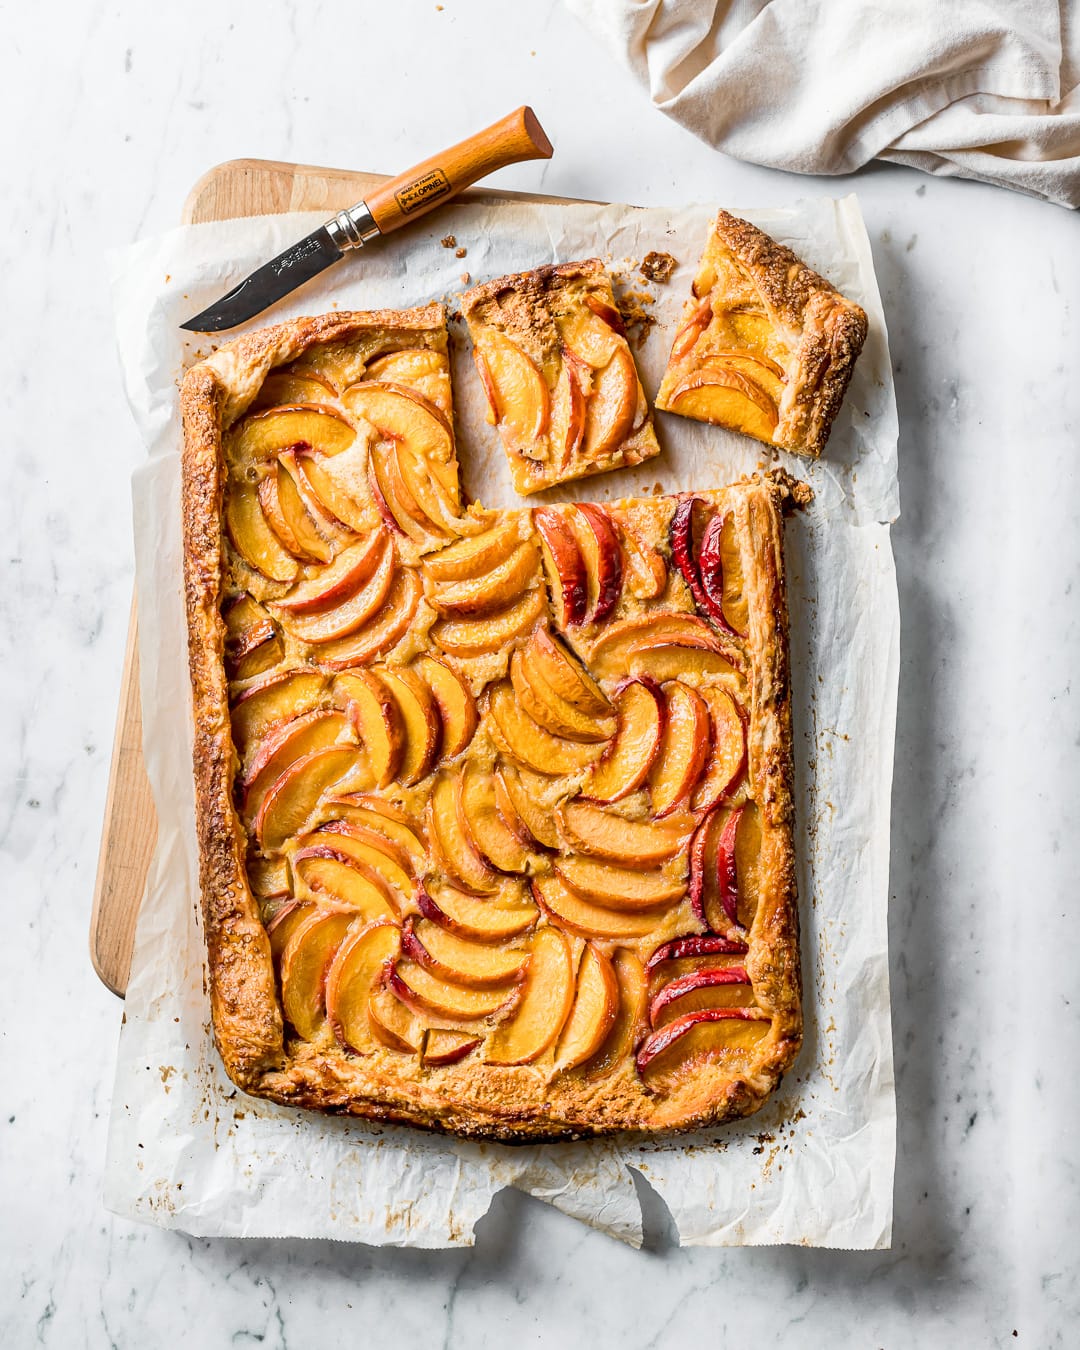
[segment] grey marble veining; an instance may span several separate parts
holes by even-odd
[[[255,13],[194,0],[183,7],[91,3],[23,10],[7,30],[0,95],[7,190],[1,235],[6,323],[0,326],[8,480],[1,502],[6,582],[0,600],[3,773],[0,790],[7,940],[0,943],[0,1194],[0,1344],[13,1347],[146,1346],[255,1343],[294,1350],[352,1339],[403,1346],[591,1343],[634,1347],[749,1342],[798,1346],[1070,1346],[1077,1341],[1077,1024],[1078,768],[1078,514],[1080,220],[1064,211],[993,190],[889,168],[833,183],[811,182],[728,162],[658,115],[556,3],[401,0],[384,8],[266,3]],[[104,248],[174,224],[187,188],[210,163],[243,154],[391,170],[529,100],[558,148],[549,166],[506,171],[503,186],[644,202],[717,199],[736,207],[855,187],[868,220],[888,318],[900,406],[902,517],[893,531],[904,623],[893,819],[891,939],[899,1129],[893,1251],[683,1250],[644,1182],[646,1249],[637,1254],[514,1192],[499,1196],[468,1253],[380,1250],[323,1243],[197,1240],[113,1220],[100,1206],[100,1173],[120,1007],[91,974],[85,939],[130,591],[129,474],[140,456],[112,354]]]

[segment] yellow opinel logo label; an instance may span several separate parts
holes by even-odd
[[[395,193],[395,198],[402,212],[407,214],[427,203],[451,192],[451,185],[445,173],[439,168],[426,173],[407,184]]]

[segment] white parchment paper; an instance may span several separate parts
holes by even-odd
[[[645,1145],[621,1141],[511,1148],[464,1143],[400,1127],[377,1127],[279,1107],[244,1096],[226,1080],[211,1041],[198,920],[190,713],[181,576],[178,378],[211,342],[181,332],[177,325],[322,219],[292,214],[182,228],[114,257],[117,334],[128,397],[149,453],[133,484],[146,762],[158,809],[159,837],[140,918],[119,1052],[105,1179],[106,1204],[117,1213],[204,1235],[321,1237],[431,1247],[467,1244],[496,1191],[511,1184],[620,1239],[639,1245],[642,1218],[629,1168],[637,1168],[667,1202],[684,1243],[722,1245],[784,1243],[854,1248],[887,1246],[891,1223],[895,1123],[887,958],[889,821],[900,621],[888,523],[897,515],[896,412],[886,334],[866,232],[854,197],[741,213],[789,245],[868,310],[871,332],[823,461],[815,464],[780,455],[785,467],[814,484],[815,503],[787,525],[806,1033],[803,1053],[773,1100],[752,1119],[719,1130]],[[648,394],[654,396],[713,211],[709,208],[655,209],[464,204],[346,260],[250,326],[331,308],[408,306],[455,295],[468,283],[536,265],[598,255],[650,300],[655,325],[637,356]],[[768,453],[756,442],[687,420],[658,413],[661,458],[554,492],[550,497],[603,499],[719,485],[758,466]],[[487,424],[463,331],[458,325],[453,355],[463,477],[470,492],[487,504],[517,504],[501,452]],[[673,253],[680,265],[667,286],[650,285],[633,273],[638,260],[652,249]],[[463,260],[439,243],[450,232],[468,252]]]

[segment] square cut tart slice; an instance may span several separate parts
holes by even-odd
[[[490,422],[497,427],[508,458],[515,490],[524,496],[558,483],[639,463],[659,453],[648,405],[624,331],[607,272],[600,260],[545,267],[481,284],[462,295],[462,310],[474,342],[474,359],[488,397]]]
[[[656,400],[656,408],[745,433],[770,445],[815,458],[822,453],[867,333],[865,311],[838,292],[791,251],[749,223],[720,210],[713,225]]]
[[[647,1133],[714,1124],[754,1111],[797,1055],[802,1029],[792,822],[792,771],[782,512],[800,486],[774,475],[687,497],[492,512],[459,500],[442,309],[432,308],[298,320],[226,344],[183,381],[185,578],[195,725],[194,756],[202,899],[214,1033],[229,1076],[246,1092],[281,1103],[513,1142],[630,1130]]]

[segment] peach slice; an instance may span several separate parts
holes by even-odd
[[[635,791],[645,783],[660,749],[667,712],[666,702],[659,688],[649,680],[636,679],[626,682],[616,691],[615,698],[618,720],[615,736],[606,748],[603,756],[596,764],[583,790],[591,800],[607,804],[617,801]]]
[[[631,593],[640,599],[653,599],[662,594],[668,582],[668,569],[664,558],[649,544],[629,521],[621,518],[619,525],[628,566],[628,585]]]
[[[685,843],[687,831],[678,827],[631,820],[610,812],[599,806],[578,800],[563,803],[556,809],[555,816],[561,838],[568,849],[612,861],[635,870],[648,870],[674,857]]]
[[[607,317],[599,315],[590,304],[589,311],[575,310],[558,318],[557,324],[562,341],[576,359],[595,372],[607,367],[623,344],[615,324],[611,323]]]
[[[380,836],[410,860],[412,871],[420,871],[426,866],[427,852],[420,838],[417,824],[409,814],[380,796],[359,792],[334,796],[328,799],[327,807],[335,812],[335,816],[348,821],[351,825],[371,831]]]
[[[335,809],[340,813],[320,824],[308,842],[329,842],[341,848],[341,841],[337,836],[343,836],[385,856],[377,865],[386,867],[389,859],[389,869],[384,874],[386,880],[407,895],[412,895],[414,877],[419,869],[416,863],[426,861],[422,848],[414,832],[395,821],[389,821],[375,813],[340,802],[327,802],[327,810]],[[411,847],[405,844],[380,827],[388,823],[399,829],[411,838]],[[330,835],[336,837],[332,841],[325,838]],[[354,794],[358,798],[365,794]]]
[[[426,347],[412,347],[390,352],[376,358],[365,367],[364,379],[404,383],[430,375],[438,375],[446,372],[446,359],[441,353]]]
[[[488,694],[489,724],[490,734],[504,754],[543,774],[558,775],[575,773],[586,767],[601,754],[602,746],[563,739],[553,735],[540,726],[519,707],[511,683],[504,681],[490,689]]]
[[[443,532],[421,509],[412,497],[400,473],[394,444],[376,442],[371,445],[369,453],[369,484],[378,509],[385,523],[397,533],[409,538],[420,547],[428,547],[435,538],[442,537]]]
[[[325,992],[327,975],[334,957],[355,919],[351,913],[321,909],[309,916],[293,930],[283,950],[281,961],[282,1004],[285,1015],[301,1039],[312,1041],[318,1038],[326,1023],[326,1003]]]
[[[736,845],[740,819],[746,809],[745,805],[728,812],[718,807],[703,819],[697,828],[690,847],[690,898],[696,916],[706,929],[733,938],[745,931],[739,920],[739,875]]]
[[[463,826],[462,812],[459,804],[460,780],[443,776],[436,779],[427,806],[428,839],[432,854],[443,872],[466,891],[475,895],[494,894],[499,888],[497,875],[481,855],[470,835]]]
[[[296,558],[286,550],[271,529],[260,506],[256,486],[244,480],[230,478],[225,493],[225,524],[230,541],[242,559],[255,570],[272,581],[291,582],[298,576],[299,564]]]
[[[427,1031],[424,1021],[398,998],[390,987],[389,974],[393,967],[393,962],[383,967],[378,980],[368,996],[367,1011],[369,1028],[375,1039],[388,1048],[404,1054],[419,1055],[421,1051]]]
[[[726,690],[711,686],[700,689],[700,695],[708,705],[711,727],[711,753],[706,773],[694,791],[690,806],[696,812],[710,810],[731,792],[743,773],[746,761],[746,748],[744,720],[735,701]]]
[[[302,849],[294,856],[293,865],[295,875],[311,895],[360,913],[366,922],[397,919],[397,908],[390,888],[378,873],[353,859],[346,853],[328,846],[320,845]]]
[[[399,781],[406,786],[413,785],[429,773],[437,756],[440,726],[436,704],[427,686],[416,673],[408,669],[380,667],[376,674],[395,705],[404,736],[403,754],[396,772]]]
[[[672,391],[667,400],[670,411],[699,420],[735,429],[770,444],[778,419],[776,405],[762,387],[736,370],[706,366],[683,378]]]
[[[308,519],[313,522],[318,534],[333,547],[339,547],[351,541],[352,531],[323,507],[321,500],[311,487],[300,461],[310,456],[305,447],[285,449],[278,457],[280,488],[279,497],[284,492],[289,500],[288,510],[297,513],[302,509],[304,516],[304,529]],[[281,477],[282,470],[292,485],[286,485]]]
[[[417,894],[417,902],[423,916],[449,932],[477,942],[500,943],[521,935],[533,927],[538,917],[538,910],[533,902],[508,903],[500,899],[480,899],[446,886],[433,894],[422,886]]]
[[[766,355],[745,350],[727,350],[721,349],[704,354],[700,359],[701,364],[708,368],[730,369],[744,376],[762,389],[777,406],[783,396],[787,377],[782,367]]]
[[[520,999],[512,1014],[495,1029],[486,1046],[485,1061],[489,1064],[509,1066],[529,1063],[536,1059],[556,1041],[571,1011],[574,994],[574,970],[570,943],[560,931],[550,926],[537,930],[531,942],[529,960]]]
[[[280,635],[275,631],[271,636],[249,650],[234,664],[229,669],[230,677],[236,684],[266,673],[279,665],[284,658],[284,645]]]
[[[553,508],[541,508],[534,511],[533,520],[540,537],[544,563],[555,609],[564,628],[576,626],[584,621],[588,600],[588,580],[578,541],[563,514]]]
[[[301,445],[333,456],[347,449],[355,439],[355,430],[336,409],[315,403],[273,408],[248,414],[227,436],[227,445],[235,463],[246,464],[273,459],[283,450]]]
[[[454,758],[465,750],[471,741],[478,722],[476,703],[471,691],[459,675],[441,660],[424,654],[414,662],[413,668],[430,690],[436,704],[441,727],[440,754],[446,759]]]
[[[556,388],[555,402],[559,415],[556,423],[563,435],[561,461],[562,467],[568,466],[580,450],[584,436],[588,390],[591,385],[591,377],[586,367],[584,371],[579,368],[580,362],[568,348],[562,347],[563,365]]]
[[[366,663],[395,647],[408,630],[422,594],[422,586],[417,573],[412,568],[400,567],[382,608],[367,624],[351,635],[320,647],[318,655],[321,666],[332,671],[341,670]]]
[[[649,1022],[655,1028],[664,1014],[675,1003],[680,1003],[679,1014],[694,1011],[701,1006],[716,1007],[748,1006],[753,997],[750,978],[743,966],[730,965],[696,970],[672,980],[661,987],[651,1000],[649,1006]]]
[[[478,656],[501,649],[533,628],[547,609],[546,598],[542,590],[538,588],[527,591],[512,605],[505,609],[477,618],[441,619],[432,626],[431,638],[447,654],[461,657]]]
[[[648,1036],[637,1051],[636,1062],[638,1070],[643,1073],[662,1053],[677,1045],[682,1053],[705,1053],[733,1049],[749,1049],[767,1034],[771,1020],[764,1011],[756,1007],[701,1008],[676,1018]],[[708,1032],[702,1036],[691,1036],[697,1030]]]
[[[346,713],[367,753],[377,786],[384,787],[396,776],[403,757],[406,741],[405,727],[397,704],[383,683],[368,669],[337,674],[333,683],[335,704]]]
[[[261,847],[268,852],[279,850],[288,838],[298,833],[307,825],[323,794],[346,778],[353,778],[366,769],[366,764],[356,746],[332,745],[316,751],[291,764],[266,793],[254,822],[254,831]]]
[[[376,922],[352,931],[339,946],[326,978],[326,1011],[332,1029],[338,1042],[348,1050],[361,1053],[370,1046],[371,1028],[368,1012],[370,996],[387,962],[396,959],[400,950],[400,932],[393,923]]]
[[[291,670],[270,676],[256,685],[249,686],[236,700],[231,715],[233,739],[239,753],[243,757],[251,745],[262,738],[274,725],[286,723],[318,709],[326,698],[328,681],[320,672],[309,670]]]
[[[555,1051],[555,1066],[557,1071],[564,1072],[577,1067],[593,1056],[606,1039],[615,1021],[619,1006],[619,986],[610,960],[592,944],[587,943],[578,970],[574,1000]]]
[[[711,301],[707,297],[698,303],[689,314],[676,332],[670,356],[671,363],[679,361],[689,354],[699,338],[712,321]]]
[[[734,334],[740,347],[744,349],[774,350],[786,357],[786,351],[777,340],[777,332],[764,311],[743,310],[730,312],[724,316]]]
[[[284,951],[292,935],[301,924],[312,915],[318,913],[323,914],[327,913],[326,908],[307,903],[294,901],[281,906],[266,925],[272,959],[279,966]],[[350,921],[353,916],[349,915]]]
[[[436,608],[445,613],[468,615],[503,608],[513,603],[538,574],[538,559],[536,547],[530,541],[519,544],[504,562],[484,576],[453,582],[436,583],[432,586],[431,599]]]
[[[652,953],[646,968],[650,973],[665,962],[720,954],[729,955],[746,955],[750,949],[745,942],[715,934],[700,934],[673,939],[662,944]]]
[[[395,564],[394,549],[388,538],[383,536],[381,557],[367,581],[353,594],[341,603],[331,608],[311,613],[298,614],[288,611],[281,611],[281,621],[291,635],[302,641],[314,644],[327,643],[348,636],[368,623],[379,610],[388,596],[394,579]]]
[[[314,522],[307,513],[291,479],[278,465],[273,465],[258,484],[258,501],[270,529],[286,550],[300,562],[326,564],[332,559],[332,552],[328,543],[316,529]]]
[[[495,985],[506,985],[521,979],[528,959],[528,952],[510,950],[469,941],[452,933],[433,921],[425,918],[415,925],[408,920],[403,933],[402,946],[403,954],[447,982],[482,988]]]
[[[631,870],[581,857],[570,855],[555,862],[554,870],[575,893],[606,908],[634,912],[672,904],[682,898],[688,888],[685,880],[672,880],[659,871],[645,872]]]
[[[481,1043],[480,1038],[463,1031],[445,1028],[434,1028],[429,1031],[423,1044],[422,1058],[424,1065],[437,1066],[445,1066],[459,1062]]]
[[[450,487],[443,481],[449,471],[439,475],[407,445],[399,444],[397,448],[398,465],[405,486],[419,507],[433,524],[436,532],[454,535],[459,533],[461,524],[459,492],[455,474]]]
[[[585,1073],[590,1076],[603,1076],[619,1066],[631,1052],[645,1017],[648,989],[647,979],[640,960],[632,951],[620,949],[614,954],[613,965],[618,986],[618,1005],[616,1015],[607,1037],[600,1047],[595,1057],[585,1064]]]
[[[500,763],[494,774],[497,805],[509,828],[518,834],[527,848],[532,843],[550,849],[558,849],[560,842],[551,813],[540,805],[536,792],[536,780],[528,772],[508,763]]]
[[[623,579],[623,561],[621,544],[608,513],[601,507],[591,503],[579,503],[569,514],[570,523],[577,539],[589,582],[590,608],[588,623],[599,624],[606,620],[621,598]],[[579,526],[582,519],[586,528]]]
[[[711,619],[724,631],[730,631],[721,607],[703,581],[699,560],[696,538],[698,522],[697,518],[706,507],[704,500],[689,494],[680,500],[670,522],[670,538],[672,554],[699,611]]]
[[[341,604],[355,594],[370,578],[381,561],[388,542],[384,534],[377,530],[370,533],[367,538],[343,550],[330,565],[319,569],[314,576],[301,581],[283,598],[275,602],[278,609],[295,614],[306,614]]]
[[[546,434],[550,421],[550,396],[542,374],[530,357],[502,334],[490,333],[474,348],[473,357],[490,405],[491,421],[505,431],[515,444],[523,448],[529,447]]]
[[[423,566],[425,573],[435,582],[461,581],[485,576],[497,568],[509,558],[519,544],[517,527],[513,521],[505,520],[493,527],[473,536],[460,539],[424,559]]]
[[[615,731],[615,724],[609,717],[601,721],[583,713],[564,699],[547,684],[522,650],[512,653],[510,664],[511,683],[523,710],[540,725],[554,735],[588,743],[608,741]]]
[[[735,676],[736,670],[731,653],[722,654],[683,643],[669,641],[659,634],[644,636],[634,643],[629,654],[629,669],[634,677],[650,679],[661,684],[674,679],[717,680]]]
[[[710,752],[711,738],[711,723],[708,706],[701,695],[690,687],[676,681],[666,687],[667,715],[659,754],[650,772],[650,793],[653,815],[661,819],[686,802],[701,776]]]
[[[583,446],[583,452],[590,460],[612,453],[632,434],[638,404],[639,386],[635,363],[628,347],[624,343],[617,347],[609,363],[594,376],[592,393],[587,405]]]
[[[248,594],[244,593],[226,603],[222,608],[222,615],[225,625],[225,656],[227,664],[232,668],[246,656],[273,637],[277,631],[267,611]]]
[[[725,627],[746,638],[749,630],[748,601],[745,592],[741,554],[736,535],[733,515],[729,512],[712,518],[702,540],[700,562],[703,585],[714,606],[723,617]]]
[[[249,411],[260,411],[266,408],[300,404],[308,404],[333,401],[337,397],[336,392],[329,383],[313,371],[301,373],[283,369],[274,369],[266,377]]]
[[[462,823],[484,861],[496,871],[512,874],[525,873],[529,860],[529,853],[519,837],[504,821],[498,810],[493,777],[474,764],[466,766],[462,774],[459,799],[462,815]]]
[[[315,751],[339,742],[354,741],[349,723],[340,712],[317,709],[277,724],[266,734],[245,770],[242,781],[244,814],[250,819],[257,814],[268,791],[289,765]]]
[[[519,983],[490,987],[464,986],[442,980],[417,963],[402,959],[389,968],[388,985],[401,1001],[416,1011],[457,1020],[474,1020],[492,1016],[518,998]]]
[[[748,930],[751,926],[758,907],[760,886],[760,855],[762,843],[761,813],[756,803],[749,801],[742,806],[735,832],[735,865],[738,895],[737,913]]]
[[[537,628],[529,643],[529,660],[548,686],[562,698],[587,714],[601,717],[610,716],[612,707],[606,696],[577,657],[558,638],[554,637],[544,628]]]
[[[322,824],[316,831],[301,837],[300,850],[329,849],[338,860],[345,859],[386,890],[396,908],[412,897],[414,885],[408,860],[396,845],[377,833],[344,818]]]
[[[274,899],[290,896],[288,865],[283,858],[268,859],[255,856],[247,859],[246,870],[251,892],[262,900]]]
[[[685,649],[714,655],[718,670],[729,674],[735,672],[731,660],[733,655],[717,636],[706,621],[695,615],[681,614],[667,614],[621,621],[611,626],[593,645],[589,663],[594,674],[600,678],[619,679],[636,667],[635,658],[659,648],[678,648],[689,654]]]
[[[404,444],[423,461],[429,464],[449,464],[454,458],[453,434],[449,423],[442,411],[421,394],[403,385],[372,381],[351,385],[342,395],[342,402],[351,413],[363,417],[378,433],[381,439]]]
[[[344,453],[340,459],[320,455],[313,452],[304,452],[297,455],[296,463],[310,490],[329,514],[349,528],[362,532],[370,528],[371,515],[365,503],[366,490],[362,486],[362,478],[356,479],[356,456]]]
[[[557,876],[549,875],[533,881],[533,893],[538,905],[559,926],[581,936],[605,939],[638,939],[647,937],[663,922],[664,912],[634,913],[617,912],[596,905],[575,894]]]

